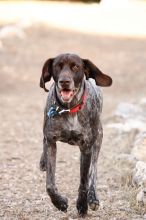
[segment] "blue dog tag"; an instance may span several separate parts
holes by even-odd
[[[57,115],[58,115],[58,113],[55,107],[51,107],[47,113],[48,117],[51,118],[49,117],[53,117]]]

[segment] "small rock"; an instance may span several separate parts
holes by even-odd
[[[146,207],[146,188],[142,188],[144,189],[141,189],[139,193],[137,195],[136,199],[139,205],[144,206]]]
[[[117,107],[116,112],[115,110],[114,116],[118,117],[117,118],[117,120],[115,123],[111,123],[107,125],[107,127],[114,128],[118,130],[120,131],[118,132],[130,132],[134,129],[135,131],[135,129],[142,132],[145,131],[146,131],[146,115],[145,111],[141,105],[134,104],[130,103],[125,103],[121,102]]]
[[[134,118],[143,114],[141,107],[137,105],[131,103],[121,102],[118,106],[115,112],[115,115],[125,118],[129,119],[130,118]]]
[[[132,149],[131,155],[137,159],[138,160],[140,160],[146,162],[146,132],[141,132],[143,133],[140,133],[136,139],[133,150]]]
[[[134,170],[133,180],[133,184],[139,187],[140,186],[145,186],[146,188],[146,163],[141,161],[138,161],[136,164],[136,166]]]
[[[146,130],[146,126],[145,122],[138,119],[126,119],[128,120],[116,123],[111,123],[107,125],[107,127],[116,129],[122,132],[130,132],[134,129],[136,129],[140,131],[144,131]]]

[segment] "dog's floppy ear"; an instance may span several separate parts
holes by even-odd
[[[42,74],[40,80],[40,86],[42,89],[43,87],[45,91],[47,92],[50,90],[46,89],[45,84],[47,82],[51,80],[52,74],[52,64],[54,59],[53,58],[49,58],[51,59],[46,60],[43,66],[42,70]]]
[[[109,76],[102,73],[90,60],[84,59],[83,58],[84,67],[86,78],[86,79],[93,78],[98,86],[106,87],[107,86],[111,86],[112,82],[112,78]]]

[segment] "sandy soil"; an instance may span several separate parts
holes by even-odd
[[[77,32],[57,29],[41,24],[37,24],[25,29],[23,38],[12,36],[1,39],[0,56],[0,122],[1,126],[0,133],[0,146],[1,150],[0,157],[0,219],[7,220],[13,219],[26,220],[44,219],[51,220],[57,220],[78,219],[77,212],[75,206],[78,191],[79,179],[79,151],[78,147],[70,146],[66,144],[58,143],[57,171],[56,175],[58,187],[62,193],[68,197],[69,201],[69,208],[66,214],[58,211],[52,205],[45,191],[45,173],[39,172],[39,161],[42,150],[42,134],[43,110],[47,96],[39,86],[39,79],[44,61],[48,58],[64,52],[74,52],[85,58],[90,58],[102,70],[112,76],[114,83],[112,87],[103,89],[104,101],[103,117],[104,137],[102,148],[99,159],[98,168],[98,192],[101,203],[100,209],[96,212],[89,211],[88,215],[85,219],[116,220],[136,220],[143,219],[143,209],[137,206],[135,201],[135,197],[137,190],[132,186],[131,179],[131,173],[133,165],[131,161],[121,161],[118,156],[124,153],[130,153],[132,143],[137,131],[133,130],[128,133],[119,133],[115,130],[107,127],[108,122],[116,120],[113,115],[114,110],[119,103],[123,101],[128,101],[136,103],[146,95],[146,73],[145,75],[146,64],[145,60],[146,54],[146,40],[134,37],[113,37],[106,35],[88,34]]]

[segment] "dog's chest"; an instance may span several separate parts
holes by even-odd
[[[81,125],[78,119],[77,115],[73,115],[75,116],[68,116],[68,117],[64,119],[64,123],[62,127],[60,135],[59,140],[63,142],[66,142],[73,145],[77,145],[83,140],[83,136],[82,132],[83,130]]]
[[[82,127],[78,119],[77,114],[73,115],[75,116],[70,115],[72,116],[69,115],[66,120],[66,124],[67,130],[74,131],[82,132],[80,131],[82,131]]]
[[[82,124],[78,119],[78,115],[76,113],[73,117],[73,115],[66,117],[65,117],[62,119],[60,118],[58,125],[60,127],[59,130],[57,128],[56,131],[57,132],[55,136],[57,141],[60,141],[71,144],[72,145],[79,145],[79,146],[84,144],[85,143],[86,143],[89,138],[88,134],[86,134],[86,130],[84,130],[84,126]]]

